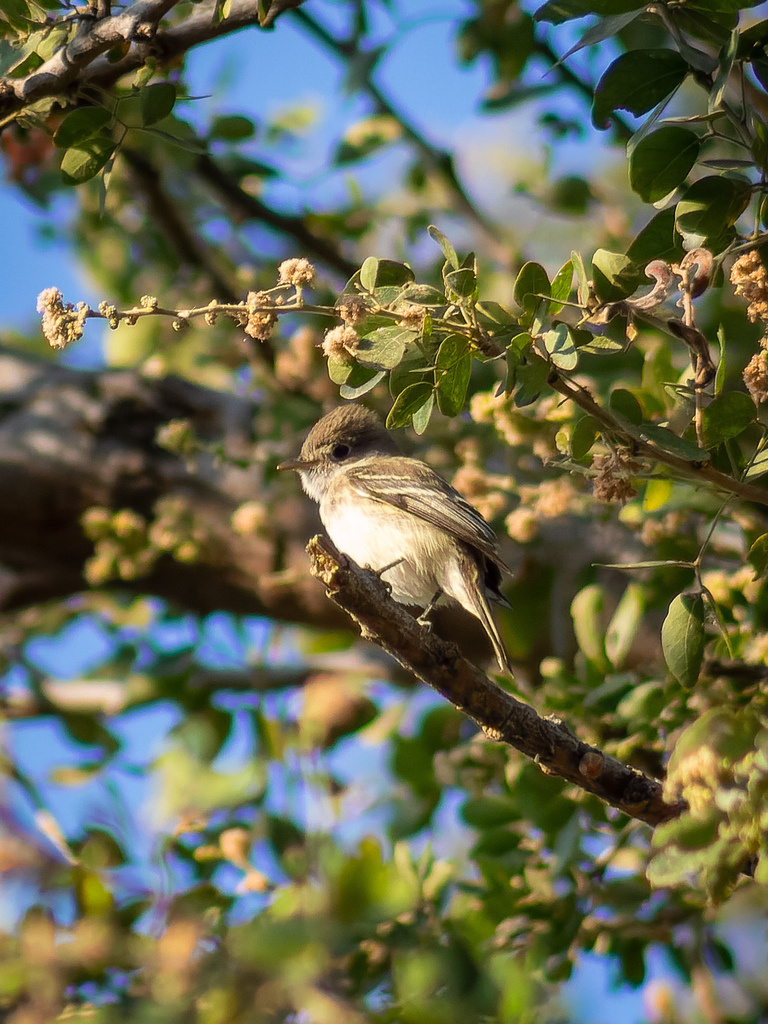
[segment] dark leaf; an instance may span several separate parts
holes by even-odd
[[[638,287],[640,276],[638,269],[629,257],[623,254],[611,252],[599,248],[593,255],[592,260],[594,286],[598,297],[605,301],[616,301],[629,295]]]
[[[94,136],[111,121],[112,115],[109,110],[102,107],[84,107],[70,112],[63,120],[54,134],[54,144],[60,148],[67,149],[80,143]]]
[[[614,60],[601,78],[596,88],[592,113],[593,124],[599,129],[607,129],[610,116],[614,110],[626,110],[637,116],[649,111],[666,98],[684,81],[689,69],[687,63],[675,49],[633,49]]]
[[[663,198],[682,183],[696,162],[701,146],[701,139],[693,132],[677,126],[665,126],[642,138],[630,153],[630,183],[633,189],[645,202],[652,203]]]
[[[419,411],[431,398],[433,391],[432,383],[425,382],[418,382],[407,387],[398,395],[387,417],[386,426],[390,429],[406,426]]]
[[[172,111],[176,101],[177,92],[175,86],[167,81],[146,86],[141,91],[140,97],[141,107],[141,117],[142,123],[145,127],[153,125],[167,117]]]
[[[231,142],[242,141],[253,137],[256,132],[256,126],[250,118],[239,115],[220,115],[213,119],[208,134],[210,139],[217,139]]]
[[[718,395],[703,412],[704,442],[708,448],[713,448],[728,438],[735,437],[748,427],[756,418],[755,405],[749,396],[742,392],[731,391]]]
[[[748,205],[752,192],[750,183],[718,175],[704,177],[693,183],[686,191],[676,208],[676,228],[683,234],[691,234],[709,238],[716,238],[736,221]]]
[[[609,400],[609,406],[612,411],[618,414],[631,423],[638,426],[642,421],[643,417],[642,410],[638,401],[633,394],[625,389],[619,388],[611,392]]]
[[[684,254],[682,238],[675,228],[676,207],[670,207],[655,215],[636,237],[627,250],[627,255],[634,264],[643,266],[652,260],[663,259],[671,263],[680,261]]]
[[[529,353],[526,362],[517,367],[516,378],[517,390],[515,394],[514,403],[516,407],[524,407],[533,403],[538,398],[546,383],[550,370],[549,363],[537,356]]]

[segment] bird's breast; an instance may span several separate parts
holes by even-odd
[[[385,503],[366,498],[351,490],[349,494],[339,493],[342,488],[330,488],[320,507],[321,519],[331,539],[337,548],[360,566],[378,570],[400,559],[401,563],[385,572],[382,577],[391,587],[393,599],[401,603],[425,607],[442,588],[446,569],[456,558],[456,543],[449,535],[414,516]]]

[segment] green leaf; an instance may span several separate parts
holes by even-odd
[[[15,78],[23,77],[40,67],[46,61],[36,52],[30,52],[21,60],[10,68],[8,72],[8,77]]]
[[[435,395],[432,391],[426,401],[413,415],[412,419],[414,431],[419,435],[423,434],[427,427],[434,407]]]
[[[369,292],[373,292],[376,286],[376,282],[379,266],[379,262],[377,258],[370,256],[364,261],[360,270],[360,282],[363,288]]]
[[[577,251],[571,251],[571,260],[577,279],[577,293],[578,301],[581,306],[585,306],[588,301],[590,293],[590,289],[588,277],[582,257]]]
[[[690,689],[694,686],[698,678],[703,658],[706,637],[704,627],[704,602],[700,592],[686,592],[675,597],[670,606],[661,631],[662,649],[667,666],[672,674],[684,688]]]
[[[356,400],[372,390],[385,376],[385,370],[376,371],[370,368],[358,365],[353,368],[346,381],[340,386],[340,396],[346,400]]]
[[[446,299],[443,293],[434,287],[425,284],[413,283],[405,287],[400,296],[401,300],[411,302],[418,305],[431,306],[441,306],[446,304]]]
[[[516,387],[518,369],[523,363],[532,344],[532,336],[525,331],[517,334],[507,348],[506,352],[507,372],[504,392],[508,397]]]
[[[471,372],[471,356],[467,339],[457,334],[446,336],[441,344],[436,357],[435,385],[437,393],[437,400],[440,411],[448,417],[455,417],[463,410]]]
[[[616,301],[626,297],[636,290],[640,281],[640,273],[638,269],[629,257],[623,254],[611,252],[603,249],[597,249],[593,255],[592,260],[594,285],[597,296],[604,301]]]
[[[609,407],[613,412],[617,413],[634,425],[638,425],[642,422],[643,416],[641,407],[637,399],[632,393],[625,389],[618,388],[611,392],[609,400]]]
[[[473,269],[468,267],[461,267],[460,269],[444,272],[443,277],[446,288],[446,291],[452,292],[461,299],[471,299],[477,297],[477,282],[476,275]]]
[[[614,668],[621,667],[629,652],[641,622],[645,609],[645,593],[642,584],[630,583],[626,589],[607,628],[605,639],[605,651],[609,660]]]
[[[538,356],[529,353],[525,362],[518,367],[516,373],[516,379],[517,389],[514,400],[515,406],[521,408],[529,405],[536,401],[545,385],[551,368],[548,363]]]
[[[553,280],[550,289],[552,297],[555,301],[549,303],[548,312],[552,315],[558,314],[563,308],[564,302],[568,300],[571,292],[573,277],[574,267],[572,259],[566,262],[560,269]]]
[[[745,473],[745,479],[750,480],[756,479],[764,474],[768,473],[768,444],[755,453]]]
[[[239,115],[220,115],[213,118],[207,137],[213,140],[222,140],[230,142],[242,141],[253,137],[256,132],[256,126],[250,118]]]
[[[601,621],[604,600],[603,589],[595,583],[583,588],[574,598],[571,604],[571,613],[578,646],[588,660],[604,670],[608,667],[604,644],[604,633]]]
[[[704,441],[708,449],[713,448],[725,440],[736,436],[748,427],[756,418],[755,405],[749,396],[742,392],[732,391],[718,395],[703,411],[703,421]]]
[[[574,426],[571,437],[571,456],[576,461],[580,461],[585,458],[594,444],[599,432],[598,423],[590,416],[583,416]]]
[[[551,360],[552,364],[563,370],[568,371],[575,369],[578,363],[578,353],[574,343],[572,334],[567,324],[559,323],[554,328],[543,335],[542,342]]]
[[[768,532],[759,536],[751,546],[748,553],[748,559],[755,570],[755,579],[765,574],[768,569]]]
[[[700,236],[704,238],[716,238],[735,222],[747,207],[752,193],[750,183],[718,175],[713,175],[699,179],[688,188],[676,208],[676,227],[680,233]]]
[[[689,69],[687,63],[675,49],[633,49],[615,59],[600,79],[596,88],[592,112],[593,123],[597,129],[607,129],[611,113],[615,110],[626,110],[637,116],[649,111],[666,98],[684,81]]]
[[[146,127],[161,121],[171,113],[175,104],[177,95],[176,87],[170,82],[162,82],[147,86],[141,90],[140,99],[142,125]]]
[[[429,400],[433,392],[433,384],[426,382],[418,382],[407,387],[398,395],[387,417],[386,423],[387,429],[393,429],[407,425],[413,417]]]
[[[707,462],[709,458],[709,452],[678,436],[666,428],[643,421],[638,430],[640,438],[657,446],[663,450],[692,462]]]
[[[684,254],[682,239],[675,227],[675,219],[676,207],[670,207],[655,215],[640,232],[627,250],[627,255],[634,264],[644,266],[649,262],[656,259],[663,259],[670,263],[679,262]]]
[[[609,18],[629,12],[641,10],[643,5],[636,0],[548,0],[534,13],[534,20],[539,21],[544,21],[556,24],[591,14],[596,14],[601,18]]]
[[[643,499],[642,507],[644,512],[652,512],[657,510],[662,507],[669,499],[673,490],[673,481],[667,478],[661,477],[651,478],[647,483]]]
[[[632,150],[630,158],[630,183],[632,188],[645,202],[652,203],[665,197],[683,182],[698,159],[701,143],[699,136],[687,129],[674,126],[665,126],[642,138]]]
[[[109,110],[102,107],[85,107],[72,111],[66,115],[54,134],[54,142],[57,147],[67,149],[84,141],[95,135],[112,120],[112,115]]]
[[[115,143],[110,139],[99,137],[85,140],[78,146],[67,149],[62,157],[61,170],[65,183],[74,185],[80,184],[94,177],[107,163],[115,150]]]
[[[540,264],[533,262],[527,262],[521,269],[514,284],[513,293],[514,300],[524,310],[520,318],[520,323],[527,327],[532,326],[537,310],[541,310],[544,300],[540,296],[550,296],[550,283],[545,270]],[[533,333],[538,333],[534,329]]]
[[[359,339],[355,357],[360,364],[378,369],[392,369],[399,364],[402,359],[407,346],[416,340],[418,333],[412,329],[402,327],[398,325],[390,325],[376,330]]]
[[[412,269],[406,264],[398,261],[383,258],[378,260],[378,268],[375,282],[378,296],[378,289],[387,288],[399,288],[410,285],[415,280],[415,275]]]
[[[492,829],[519,820],[520,815],[515,801],[506,796],[492,794],[467,800],[461,809],[461,815],[466,824],[479,830]]]
[[[513,290],[513,296],[516,303],[528,311],[541,301],[540,295],[548,296],[551,294],[550,285],[547,273],[540,264],[533,262],[527,262],[522,267],[516,279]]]
[[[329,357],[327,361],[329,377],[335,383],[340,385],[345,383],[349,377],[355,365],[351,357]]]
[[[456,251],[445,235],[434,225],[428,226],[428,233],[440,246],[447,262],[454,270],[458,270],[460,265]]]

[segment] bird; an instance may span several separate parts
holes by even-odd
[[[491,607],[491,601],[510,606],[500,589],[503,573],[513,575],[500,556],[498,537],[479,512],[428,464],[402,453],[379,417],[360,403],[350,403],[331,410],[311,428],[297,458],[281,461],[277,469],[297,471],[306,494],[318,504],[321,521],[337,549],[363,568],[373,569],[388,585],[395,602],[424,609],[418,620],[429,627],[428,616],[437,605],[457,603],[480,621],[491,642],[501,671],[515,677]]]

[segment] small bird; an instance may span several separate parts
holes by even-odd
[[[335,409],[319,420],[310,431],[297,458],[280,463],[278,470],[298,470],[304,491],[318,504],[321,520],[335,546],[362,567],[374,569],[390,586],[393,599],[400,603],[425,609],[418,621],[428,625],[427,616],[436,605],[454,600],[481,622],[490,639],[501,670],[514,674],[490,606],[489,599],[510,606],[499,590],[503,572],[512,573],[500,557],[497,536],[475,508],[423,461],[402,454],[379,418],[363,406],[352,403]]]

